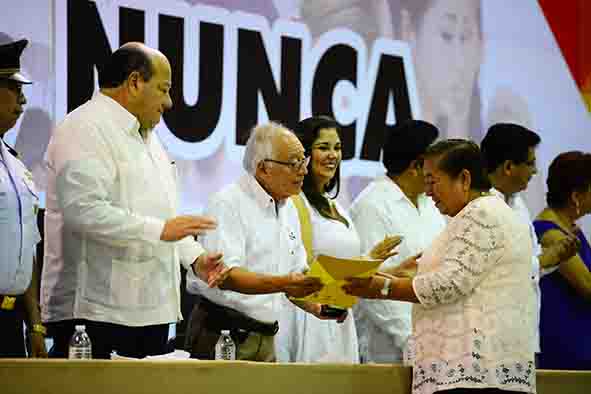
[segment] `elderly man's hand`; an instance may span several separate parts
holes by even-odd
[[[346,278],[347,283],[341,287],[348,294],[362,298],[377,299],[383,299],[387,298],[380,292],[382,291],[386,278],[395,279],[392,276],[384,273],[379,273],[367,278]]]
[[[167,220],[161,234],[160,239],[163,241],[178,241],[188,236],[197,236],[202,234],[209,230],[215,229],[217,225],[215,219],[203,216],[183,215]]]
[[[192,265],[193,271],[198,278],[207,283],[209,287],[216,287],[223,283],[229,274],[230,270],[223,262],[223,253],[202,253]]]
[[[325,312],[325,307],[328,311],[331,308],[327,306],[329,305],[325,305],[314,303],[307,303],[305,307],[306,311],[312,314],[317,318],[321,320],[334,320],[338,323],[344,322],[348,315],[348,311],[343,309],[343,312],[337,315]],[[332,308],[337,311],[339,309]]]
[[[403,238],[400,236],[394,235],[396,236],[387,236],[373,247],[369,255],[372,259],[385,260],[397,254],[395,248],[401,243]]]
[[[285,278],[287,283],[284,287],[284,291],[288,297],[301,298],[316,292],[322,289],[323,285],[319,278],[309,277],[301,273],[292,273],[285,276]]]

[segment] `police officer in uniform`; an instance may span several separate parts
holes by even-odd
[[[46,331],[41,322],[38,299],[38,288],[39,272],[34,261],[35,246],[40,240],[36,219],[38,199],[31,174],[17,157],[16,153],[0,139],[0,357],[26,357],[26,351],[23,322],[26,324],[31,357],[47,357],[44,338]],[[20,56],[27,44],[27,39],[0,45],[0,138],[14,126],[22,113],[26,100],[22,90],[23,84],[32,84],[20,72]]]

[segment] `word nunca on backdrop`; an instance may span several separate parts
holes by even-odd
[[[164,141],[173,154],[189,159],[199,159],[210,155],[225,138],[232,150],[240,151],[246,140],[248,131],[256,124],[270,119],[290,125],[311,114],[326,114],[334,116],[343,126],[344,158],[356,163],[355,172],[361,175],[378,167],[384,136],[397,120],[416,117],[419,109],[410,51],[406,43],[385,39],[374,40],[371,49],[357,33],[344,29],[331,30],[313,42],[306,24],[280,19],[272,23],[262,16],[208,6],[189,6],[183,3],[150,1],[111,1],[61,0],[56,2],[56,23],[68,27],[56,33],[56,55],[57,73],[61,69],[68,85],[57,88],[56,112],[58,119],[90,98],[97,85],[97,72],[112,51],[125,42],[140,41],[159,49],[171,62],[173,108],[164,115],[159,131]]]

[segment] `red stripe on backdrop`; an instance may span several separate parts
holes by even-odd
[[[591,3],[587,0],[570,0],[566,1],[550,0],[538,0],[540,5],[571,72],[586,102],[588,108],[591,112],[591,49],[589,42],[591,35]]]

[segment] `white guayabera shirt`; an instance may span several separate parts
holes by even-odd
[[[541,291],[539,285],[539,281],[541,276],[548,274],[558,269],[558,266],[553,267],[540,271],[540,265],[538,256],[542,254],[542,249],[537,237],[529,211],[523,199],[519,193],[516,193],[506,202],[514,211],[518,216],[528,227],[530,232],[533,252],[532,259],[532,265],[531,278],[537,300],[536,319],[536,352],[540,352],[539,328],[541,301]],[[493,188],[489,191],[504,200],[504,196],[498,189]]]
[[[199,239],[207,249],[223,252],[225,264],[229,267],[241,267],[256,273],[278,275],[304,271],[306,267],[306,254],[301,238],[297,211],[290,199],[277,203],[260,185],[252,175],[245,174],[236,183],[229,185],[211,197],[204,214],[216,218],[218,227]],[[189,292],[200,295],[217,304],[232,308],[262,322],[272,322],[279,320],[284,304],[289,302],[283,294],[278,293],[272,294],[246,295],[231,291],[208,287],[190,272],[187,276],[187,288]],[[280,331],[276,336],[276,340],[285,333],[280,320]]]
[[[444,231],[423,254],[417,274],[413,280],[414,291],[421,304],[413,304],[413,335],[414,339],[413,380],[413,394],[430,394],[437,391],[458,388],[477,388],[494,387],[510,391],[535,392],[536,374],[534,365],[536,300],[531,278],[532,244],[528,227],[500,197],[488,195],[475,199],[453,218]]]
[[[388,235],[399,235],[405,238],[397,249],[398,254],[385,261],[384,267],[396,266],[405,259],[425,250],[444,228],[446,224],[445,220],[430,198],[423,194],[418,197],[418,208],[406,197],[398,185],[387,177],[378,178],[362,191],[349,210],[357,228],[361,242],[361,248],[364,253],[368,253],[374,245]],[[363,361],[381,363],[402,362],[403,352],[407,339],[411,333],[411,304],[405,302],[360,299],[354,309]]]
[[[159,239],[166,220],[177,215],[177,190],[175,169],[155,134],[150,132],[145,140],[140,136],[138,120],[115,101],[99,92],[92,99],[69,114],[54,132],[47,151],[48,183],[45,223],[45,251],[41,295],[43,321],[52,321],[79,318],[131,326],[142,326],[174,322],[180,319],[180,262],[190,271],[190,265],[204,250],[190,236],[178,242],[164,242]]]

